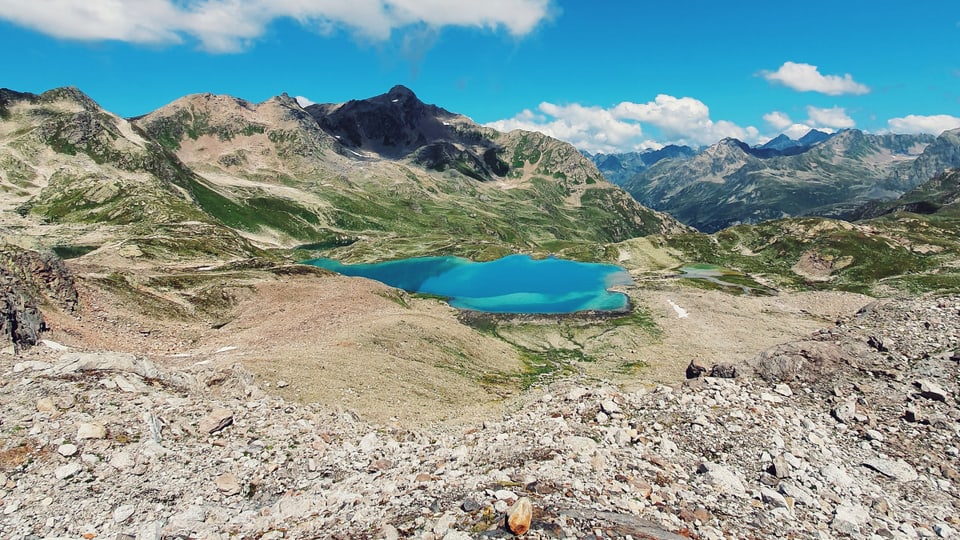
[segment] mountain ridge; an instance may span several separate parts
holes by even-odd
[[[226,243],[251,243],[241,250],[252,255],[262,248],[290,249],[304,243],[345,248],[342,255],[368,258],[402,256],[403,250],[429,244],[430,249],[486,257],[510,251],[569,249],[592,258],[575,246],[585,242],[617,241],[638,235],[684,229],[670,217],[642,207],[625,192],[606,182],[590,161],[566,143],[531,132],[500,133],[433,105],[422,104],[413,92],[399,85],[386,94],[338,105],[310,105],[309,111],[285,93],[257,103],[230,96],[191,93],[147,114],[127,120],[107,112],[76,88],[55,89],[39,95],[4,90],[0,97],[9,139],[0,149],[0,158],[31,187],[19,189],[19,211],[24,218],[91,226],[97,222],[132,228],[138,224],[201,222],[234,239]],[[54,162],[71,162],[60,174],[46,170]],[[356,136],[348,137],[348,125],[357,127]],[[323,126],[340,126],[330,133]]]
[[[867,201],[895,198],[927,179],[911,167],[925,154],[935,154],[926,147],[938,140],[928,135],[870,135],[857,130],[843,130],[806,148],[794,147],[785,152],[771,149],[756,149],[736,139],[724,139],[687,160],[663,160],[624,183],[624,187],[641,203],[673,215],[683,222],[706,232],[714,232],[729,226],[791,216],[814,215],[839,218]],[[942,166],[944,162],[940,160],[930,167]]]

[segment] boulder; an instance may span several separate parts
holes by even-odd
[[[816,341],[801,341],[779,345],[761,353],[750,364],[756,375],[771,383],[779,383],[795,381],[814,382],[837,371],[842,363],[843,354],[839,346],[833,343]]]
[[[521,497],[511,506],[507,512],[507,525],[510,531],[519,536],[525,534],[530,528],[532,517],[532,505],[530,499],[526,497]]]

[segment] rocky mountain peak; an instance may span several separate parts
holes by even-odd
[[[723,139],[709,148],[703,153],[713,158],[720,157],[746,157],[749,153],[749,146],[745,143],[737,139],[728,137]]]
[[[779,134],[778,136],[763,144],[760,148],[770,148],[780,150],[789,147],[794,146],[797,142],[784,134]]]
[[[824,132],[816,129],[812,129],[797,141],[804,145],[812,145],[830,138],[833,134]]]
[[[412,90],[402,85],[394,85],[385,96],[392,100],[397,99],[404,101],[411,100],[419,100]]]
[[[388,158],[395,159],[407,156],[426,145],[441,142],[460,143],[454,124],[463,122],[461,117],[434,105],[428,105],[419,100],[413,92],[404,86],[396,85],[388,93],[361,100],[354,100],[341,104],[315,104],[306,108],[323,129],[335,136],[346,146],[356,151],[375,154]]]
[[[295,108],[302,109],[299,103],[296,99],[290,96],[286,92],[282,92],[279,96],[275,96],[266,101],[269,103],[274,103],[283,107],[291,108]]]
[[[67,87],[62,87],[50,90],[45,92],[39,96],[40,103],[70,102],[78,105],[85,110],[93,112],[101,110],[101,107],[90,97],[76,87],[71,86]]]

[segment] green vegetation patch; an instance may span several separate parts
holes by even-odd
[[[100,246],[92,245],[58,245],[51,248],[56,255],[63,259],[71,259],[78,258],[97,249]]]

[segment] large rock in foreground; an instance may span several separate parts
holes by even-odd
[[[0,341],[11,343],[18,348],[32,346],[38,342],[40,333],[46,329],[45,322],[39,306],[45,299],[71,313],[76,307],[78,298],[73,278],[61,259],[51,253],[40,253],[11,246],[0,246]]]

